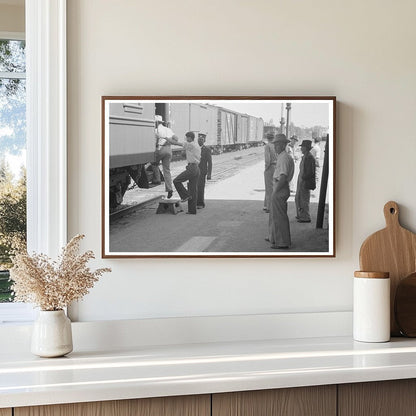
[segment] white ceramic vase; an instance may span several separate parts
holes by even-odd
[[[71,322],[62,309],[57,311],[40,311],[39,316],[34,323],[32,336],[31,351],[32,353],[41,357],[59,357],[68,354],[73,350]]]

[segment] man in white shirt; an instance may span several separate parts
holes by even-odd
[[[177,136],[173,135],[173,137],[167,139],[170,143],[181,146],[185,149],[187,162],[186,170],[178,175],[173,181],[173,183],[180,197],[182,202],[188,201],[188,214],[197,214],[196,202],[197,204],[197,186],[199,174],[199,165],[201,157],[201,148],[195,141],[195,134],[192,132],[187,132],[185,135],[186,142],[179,142]],[[185,182],[188,181],[188,190],[184,187],[183,182]]]
[[[165,185],[165,189],[167,193],[167,198],[171,198],[173,193],[173,189],[171,173],[170,166],[172,155],[171,143],[166,139],[172,137],[173,133],[171,129],[163,125],[162,116],[155,116],[156,130],[157,146],[156,144],[155,162],[153,171],[154,177],[153,183],[157,184],[161,182],[159,167],[160,160],[162,163],[163,174]]]
[[[289,184],[293,177],[294,173],[294,161],[286,151],[286,147],[289,141],[284,134],[278,134],[273,143],[274,143],[277,156],[276,165],[273,177],[273,191],[271,199],[271,210],[269,216],[269,238],[265,239],[270,242],[273,249],[286,249],[290,248],[291,244],[290,228],[289,219],[287,213],[287,201],[290,195]]]
[[[296,164],[298,157],[297,153],[296,155],[297,145],[298,139],[296,135],[294,135],[290,138],[290,142],[288,145],[286,149],[287,153],[291,156],[295,163]],[[289,186],[291,194],[295,193],[295,182],[292,178],[292,180],[289,184]]]

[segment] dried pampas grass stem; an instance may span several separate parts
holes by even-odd
[[[85,235],[76,235],[63,249],[58,261],[54,261],[44,254],[35,254],[29,255],[26,250],[17,253],[12,260],[14,265],[10,272],[10,278],[14,282],[12,288],[15,294],[14,301],[33,303],[43,310],[59,310],[67,306],[73,301],[78,300],[88,293],[95,283],[103,273],[110,272],[111,268],[103,268],[92,271],[87,265],[88,261],[94,258],[93,251],[88,251],[79,255],[79,244]]]

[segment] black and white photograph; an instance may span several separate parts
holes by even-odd
[[[102,97],[102,242],[102,257],[335,257],[335,243],[335,97]]]

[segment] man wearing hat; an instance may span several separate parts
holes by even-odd
[[[290,227],[287,212],[287,201],[290,195],[289,184],[293,177],[294,173],[294,161],[286,151],[286,147],[289,141],[284,134],[278,134],[273,142],[277,156],[275,169],[273,177],[273,191],[271,199],[271,209],[269,217],[269,238],[265,240],[270,241],[272,249],[286,249],[290,248],[291,244]]]
[[[274,133],[267,133],[266,138],[267,138],[267,142],[264,149],[265,167],[264,174],[265,188],[265,192],[264,205],[263,210],[268,213],[270,212],[271,197],[273,190],[273,176],[276,164],[277,157],[273,142],[274,138]]]
[[[199,175],[197,189],[197,209],[201,209],[205,207],[205,199],[204,199],[206,179],[210,180],[212,172],[212,158],[211,149],[205,145],[206,135],[204,134],[198,134],[198,143],[201,149],[201,155],[199,165],[200,174]]]
[[[303,223],[310,223],[311,219],[309,210],[310,200],[310,191],[316,188],[316,167],[315,160],[310,151],[312,147],[312,140],[303,140],[301,144],[301,149],[303,156],[300,165],[295,199],[297,215],[297,221]]]
[[[292,135],[290,138],[290,143],[288,144],[287,151],[290,156],[295,160],[296,160],[295,150],[296,150],[298,139],[296,135]]]

